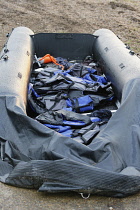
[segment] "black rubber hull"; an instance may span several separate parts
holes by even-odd
[[[108,30],[103,29],[95,32],[96,36],[90,35],[83,35],[78,39],[77,35],[63,34],[54,34],[51,42],[51,34],[43,34],[46,38],[40,41],[40,35],[33,35],[32,30],[22,27],[15,28],[1,54],[0,65],[0,114],[1,118],[0,125],[0,181],[4,183],[20,187],[33,188],[39,189],[39,191],[52,192],[62,192],[75,191],[79,193],[96,194],[110,196],[123,197],[138,192],[140,188],[140,114],[139,98],[140,92],[140,61],[135,55],[131,55],[129,51],[125,46],[113,33]],[[104,71],[108,78],[112,81],[116,94],[121,101],[121,105],[117,111],[110,119],[105,129],[100,132],[88,146],[82,144],[60,134],[46,127],[40,123],[26,115],[27,91],[27,87],[33,59],[33,49],[35,46],[35,51],[39,57],[43,49],[44,54],[53,52],[56,46],[58,47],[54,56],[64,55],[61,51],[70,49],[74,52],[73,55],[65,52],[66,58],[71,58],[77,54],[77,59],[82,59],[86,54],[90,55],[94,54],[104,67]],[[85,51],[80,53],[81,49],[84,50],[81,43],[84,43]],[[90,41],[85,40],[82,42],[78,40],[87,39],[89,37]],[[74,39],[75,44],[70,48]],[[50,49],[52,44],[53,50]]]

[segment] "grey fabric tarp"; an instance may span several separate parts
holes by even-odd
[[[48,128],[26,115],[26,109],[24,99],[19,93],[0,92],[0,114],[1,118],[0,123],[0,155],[0,181],[4,183],[16,186],[30,188],[35,188],[41,191],[51,192],[74,191],[81,193],[89,193],[120,197],[129,195],[135,193],[140,190],[140,119],[139,112],[140,108],[139,104],[140,90],[140,78],[136,78],[128,81],[125,85],[123,89],[121,105],[117,112],[112,116],[107,125],[106,128],[99,133],[92,143],[86,146],[79,143],[70,138],[65,137],[58,133]]]

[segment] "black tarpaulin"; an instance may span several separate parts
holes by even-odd
[[[100,133],[89,146],[86,146],[74,141],[70,138],[65,137],[50,129],[44,126],[38,122],[25,115],[22,109],[22,103],[21,98],[17,97],[3,96],[0,97],[1,117],[2,119],[0,128],[1,140],[1,158],[3,155],[3,160],[0,161],[0,178],[2,182],[17,186],[31,188],[38,188],[42,191],[54,192],[72,190],[79,192],[95,193],[116,196],[123,196],[131,194],[138,191],[140,188],[140,174],[139,170],[140,164],[140,144],[139,140],[140,132],[139,128],[140,124],[139,114],[139,103],[140,79],[136,79],[129,82],[125,87],[123,94],[121,107],[117,111],[110,120],[106,128],[102,131]],[[57,187],[55,188],[55,183]]]

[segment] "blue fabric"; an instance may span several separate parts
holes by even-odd
[[[91,121],[94,122],[100,122],[102,120],[100,118],[96,117],[90,117]]]
[[[93,79],[94,77],[95,79],[94,81],[91,77],[91,73],[90,75],[89,73],[85,75],[84,78],[85,80],[89,80],[90,81],[93,83],[97,82],[103,84],[107,84],[107,81],[105,77],[100,76],[96,75],[92,75]]]
[[[106,78],[102,76],[94,75],[94,76],[97,80],[97,82],[105,84],[107,83],[107,79]]]
[[[71,137],[73,133],[73,132],[70,128],[70,130],[65,131],[61,133],[63,135],[67,137]]]
[[[48,124],[44,124],[45,126],[51,128],[52,129],[56,129],[57,131],[57,132],[61,133],[66,131],[72,128],[70,126],[66,126],[54,125]]]
[[[90,111],[94,109],[94,107],[92,103],[91,106],[88,106],[80,108],[80,112],[82,112],[80,113]]]
[[[94,83],[95,81],[92,80],[89,73],[87,74],[83,77],[83,78],[90,81]]]
[[[30,83],[28,85],[28,94],[30,94],[31,90],[33,85]]]
[[[64,75],[68,77],[73,81],[85,84],[87,84],[85,83],[90,84],[94,82],[92,81],[90,81],[86,79],[78,77],[74,77],[68,74],[66,75]]]
[[[58,74],[62,74],[63,72],[63,70],[59,70],[57,71],[56,72],[55,70],[54,75]]]
[[[62,134],[63,135],[67,137],[71,137],[72,133],[74,132],[72,131],[70,126],[62,126],[56,125],[44,124],[46,127],[56,130],[57,132]]]
[[[68,107],[72,107],[72,109],[73,111],[76,106],[76,108],[79,108],[80,112],[85,112],[90,111],[94,109],[93,101],[90,96],[86,95],[87,96],[80,97],[76,99],[74,98],[72,103],[72,100],[68,98],[66,101]],[[77,99],[78,101],[78,107],[77,106]]]
[[[114,98],[114,96],[111,97],[105,100],[109,101],[112,101]]]
[[[39,96],[33,88],[32,87],[32,92],[36,98],[40,97],[40,94]]]
[[[63,120],[63,124],[73,126],[79,126],[84,125],[86,124],[82,121],[73,121],[75,120],[71,121]]]
[[[98,73],[97,72],[97,70],[92,68],[87,67],[88,72],[92,74]]]
[[[72,107],[72,103],[71,99],[68,98],[66,101],[67,107]],[[68,109],[67,108],[67,110],[68,110]],[[71,110],[70,109],[70,111],[71,111]]]
[[[81,112],[89,111],[90,109],[90,111],[94,109],[93,102],[90,96],[86,95],[87,96],[80,97],[77,99],[79,104],[80,109],[80,113]],[[76,99],[74,99],[74,100],[76,104]]]
[[[67,108],[63,108],[63,109],[68,111],[72,111],[72,108],[70,107],[65,107]]]
[[[32,91],[33,95],[37,98],[41,96],[39,95],[38,95],[34,89],[32,84],[30,83],[29,82],[28,89],[28,93],[29,95]]]

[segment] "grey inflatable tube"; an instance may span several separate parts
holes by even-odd
[[[32,40],[30,36],[31,35],[33,35],[33,32],[29,29],[25,27],[16,27],[12,32],[0,55],[0,95],[21,96],[26,107],[27,99],[27,87],[32,63],[33,53],[33,47]]]
[[[122,92],[123,88],[126,83],[132,79],[140,77],[140,59],[129,49],[127,47],[113,32],[107,29],[100,29],[96,31],[95,31],[94,35],[99,37],[95,40],[94,52],[95,56],[98,61],[102,65],[103,71],[107,77],[112,83],[114,88],[115,93],[119,100],[121,100]]]

